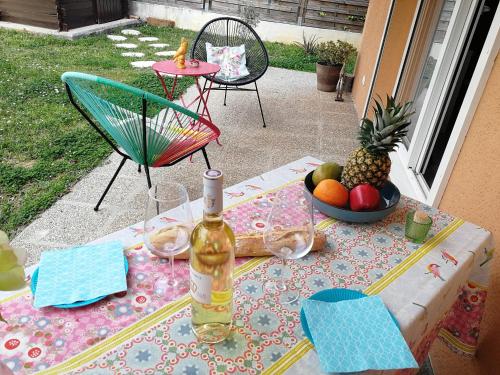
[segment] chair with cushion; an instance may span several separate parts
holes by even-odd
[[[139,164],[139,170],[144,166],[148,187],[152,186],[149,170],[150,167],[162,167],[171,166],[201,150],[205,159],[206,166],[211,169],[205,147],[220,135],[219,129],[212,123],[201,116],[163,98],[131,86],[108,79],[87,74],[74,72],[67,72],[62,75],[70,101],[87,121],[122,158],[121,162],[94,209],[97,211],[101,203],[127,159]]]
[[[219,75],[212,79],[214,83],[219,84],[218,88],[213,86],[212,90],[225,90],[224,105],[226,104],[227,91],[233,90],[240,91],[256,91],[264,128],[266,126],[258,89],[256,81],[266,72],[269,64],[269,59],[265,46],[257,34],[250,25],[240,19],[228,17],[221,17],[209,21],[201,30],[198,34],[193,44],[191,51],[191,58],[203,61],[207,61],[207,42],[214,47],[234,47],[245,46],[246,66],[249,74],[234,80],[228,80],[220,77]],[[240,87],[253,84],[255,88],[246,88]],[[206,80],[204,90],[208,84]],[[205,79],[210,80],[210,76]]]

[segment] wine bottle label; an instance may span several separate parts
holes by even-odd
[[[205,213],[212,214],[216,214],[222,212],[223,206],[223,202],[222,189],[223,179],[222,172],[214,169],[209,169],[204,174],[204,209]]]
[[[204,304],[211,304],[212,302],[211,294],[212,290],[212,276],[201,273],[195,270],[190,265],[190,287],[191,297],[198,302]]]

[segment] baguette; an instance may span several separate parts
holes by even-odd
[[[256,233],[247,233],[236,236],[236,242],[235,257],[252,257],[270,256],[274,255],[267,250],[264,244],[262,233],[254,232]],[[315,232],[313,246],[311,251],[318,251],[324,249],[326,242],[326,235],[322,232]],[[282,241],[284,246],[287,242],[289,245],[293,239],[287,237],[289,231],[283,231],[280,242]],[[175,259],[189,259],[189,250],[175,256]]]

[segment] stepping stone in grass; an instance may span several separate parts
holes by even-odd
[[[134,36],[141,35],[141,32],[137,30],[131,29],[125,29],[121,31],[122,34],[127,35],[132,35]]]
[[[119,35],[107,35],[107,38],[114,41],[123,41],[127,40],[127,37]]]
[[[156,52],[155,55],[160,56],[174,56],[176,52],[177,51],[159,51],[161,52]]]
[[[137,45],[132,43],[122,43],[118,44],[115,44],[116,47],[120,48],[133,49],[137,48]]]
[[[150,47],[157,48],[163,48],[171,46],[169,44],[161,43],[152,43],[154,44],[149,44]]]
[[[145,54],[141,52],[125,52],[121,54],[123,55],[121,56],[128,57],[144,57]]]
[[[150,42],[157,41],[160,39],[156,37],[139,37],[138,40],[144,42]]]
[[[140,68],[147,68],[152,66],[156,61],[133,61],[135,62],[131,62],[131,64],[133,67]]]

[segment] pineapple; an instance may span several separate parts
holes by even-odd
[[[387,96],[387,103],[385,109],[379,101],[375,100],[376,107],[374,107],[374,120],[372,121],[367,118],[362,118],[358,139],[360,142],[361,146],[353,151],[348,158],[344,167],[341,178],[342,184],[350,190],[359,184],[368,183],[380,189],[387,180],[391,166],[391,161],[388,154],[396,148],[409,129],[407,129],[411,122],[410,117],[414,112],[410,111],[412,103],[408,102],[404,104],[398,103],[397,105],[394,98]]]

